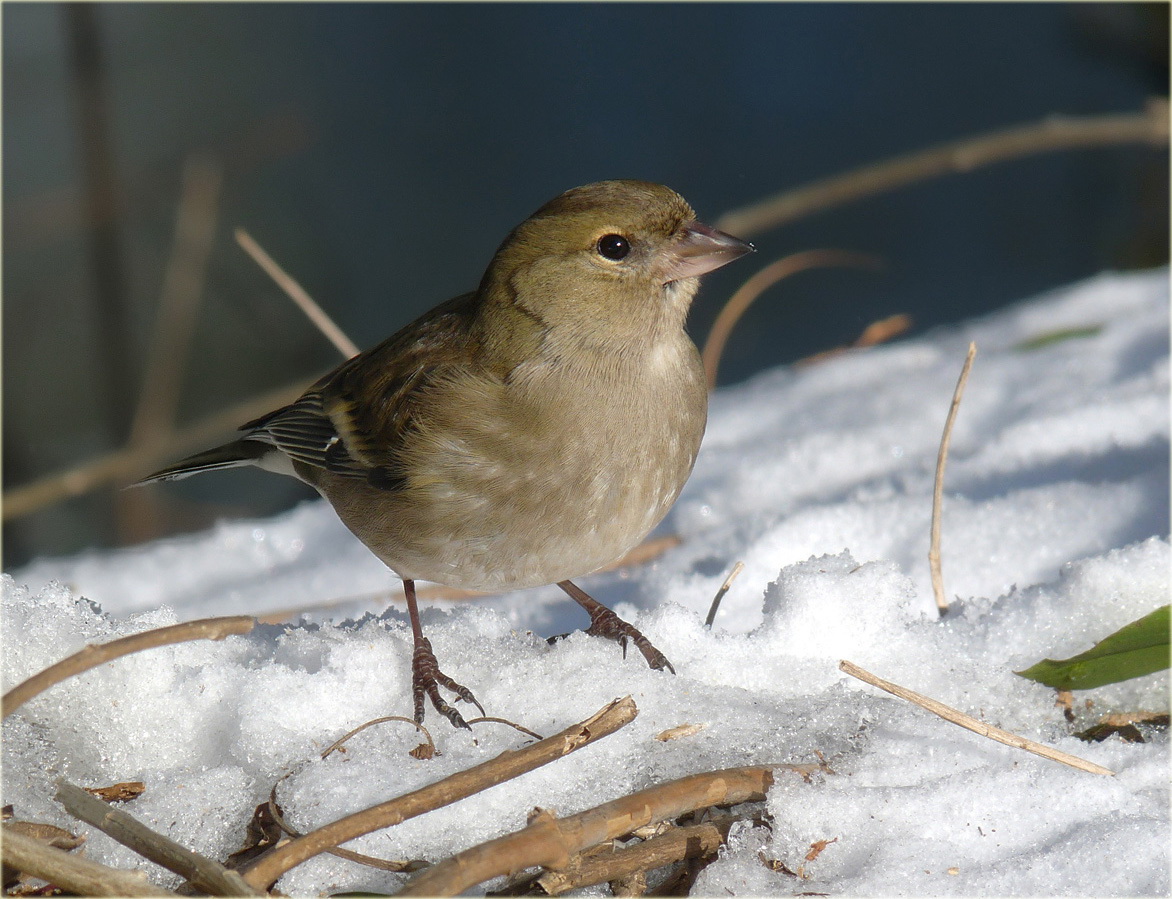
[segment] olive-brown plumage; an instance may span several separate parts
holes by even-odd
[[[177,478],[203,470],[251,464],[299,477],[319,490],[357,537],[404,580],[416,641],[415,712],[422,719],[424,694],[457,725],[464,720],[440,698],[437,683],[474,702],[471,693],[442,674],[418,625],[413,581],[422,579],[470,589],[495,591],[558,583],[592,615],[591,632],[635,642],[654,667],[671,666],[636,630],[568,582],[620,558],[664,518],[690,473],[705,427],[707,400],[703,367],[683,324],[701,275],[746,253],[751,246],[698,223],[686,201],[661,184],[613,180],[572,189],[546,204],[512,232],[498,249],[477,290],[446,302],[317,381],[298,401],[244,426],[241,439],[158,471],[146,481]]]

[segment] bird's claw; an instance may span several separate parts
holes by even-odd
[[[454,693],[459,699],[476,706],[480,712],[481,716],[485,715],[484,709],[468,688],[455,681],[440,670],[428,639],[424,637],[415,647],[412,663],[414,710],[414,720],[418,723],[423,723],[426,695],[438,712],[443,715],[456,727],[471,729],[458,711],[443,699],[439,691],[441,686]]]
[[[591,635],[604,637],[619,642],[625,660],[628,640],[634,643],[643,655],[651,668],[655,670],[667,670],[675,675],[675,669],[664,655],[634,626],[624,621],[611,610],[599,604],[597,608],[591,610],[591,625],[585,632]]]

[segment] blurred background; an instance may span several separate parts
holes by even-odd
[[[165,460],[117,455],[197,424],[203,429],[172,456],[211,445],[261,408],[204,426],[209,417],[317,376],[340,361],[337,352],[233,241],[242,226],[301,283],[360,347],[369,347],[439,301],[473,287],[509,228],[563,189],[602,178],[632,177],[664,182],[681,192],[706,220],[790,188],[932,145],[1063,114],[1139,113],[1149,98],[1168,94],[1168,4],[279,4],[5,3],[3,9],[3,450],[5,569],[37,557],[119,545],[206,526],[219,517],[269,515],[313,494],[287,478],[233,471],[147,490],[118,490]],[[802,249],[835,248],[878,255],[882,270],[810,270],[769,289],[733,333],[721,369],[722,385],[850,341],[875,319],[907,312],[916,334],[1102,271],[1160,266],[1168,255],[1167,149],[1128,145],[1036,155],[917,184],[752,235],[758,256],[710,276],[692,313],[691,330],[701,342],[723,302],[745,279],[774,259]],[[12,491],[69,470],[34,494]]]

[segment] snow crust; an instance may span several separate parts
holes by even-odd
[[[1169,682],[1165,672],[1075,695],[1079,726],[1068,726],[1051,690],[1012,674],[1044,657],[1066,658],[1169,600],[1169,272],[1097,277],[984,318],[891,346],[848,353],[814,366],[779,368],[713,395],[709,429],[693,478],[660,532],[683,540],[651,564],[583,579],[582,586],[639,627],[674,662],[678,675],[649,671],[639,654],[578,632],[550,647],[544,637],[584,627],[584,615],[554,587],[471,601],[424,603],[424,627],[446,672],[473,689],[487,711],[548,735],[588,716],[615,697],[632,694],[641,712],[630,726],[579,753],[449,807],[354,841],[348,848],[389,858],[436,860],[521,826],[534,805],[567,815],[677,776],[738,765],[827,761],[833,773],[779,773],[760,824],[742,824],[692,888],[695,895],[1167,895],[1169,891],[1169,741],[1167,732],[1145,729],[1146,743],[1085,743],[1070,734],[1106,713],[1169,709]],[[85,854],[108,865],[138,866],[137,856],[69,816],[51,799],[57,777],[88,787],[142,779],[147,791],[124,809],[186,846],[221,860],[241,846],[249,817],[274,785],[289,822],[304,831],[494,757],[525,738],[500,724],[457,732],[432,711],[426,718],[442,754],[425,762],[406,755],[420,740],[408,724],[379,724],[324,761],[316,754],[368,718],[410,714],[410,632],[393,577],[318,501],[271,520],[222,523],[210,532],[125,550],[38,561],[3,578],[4,689],[86,645],[183,620],[317,605],[294,625],[260,625],[248,636],[155,649],[110,663],[52,688],[4,722],[3,799],[22,817],[88,834]],[[1116,777],[1092,776],[984,739],[842,674],[841,658],[1007,729],[1106,766]],[[968,341],[980,349],[955,428],[945,490],[943,561],[952,612],[937,617],[926,562],[935,452]],[[325,855],[290,871],[277,886],[290,895],[317,895],[344,890],[394,891],[407,879]],[[703,622],[713,595],[737,559],[746,562],[710,629]],[[691,736],[660,742],[655,735],[684,723],[705,725]],[[179,879],[148,865],[157,883],[174,888]]]

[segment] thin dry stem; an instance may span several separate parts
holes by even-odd
[[[142,872],[115,869],[49,846],[32,837],[5,827],[0,845],[4,865],[31,876],[44,880],[76,895],[137,897],[142,896],[174,896],[179,895],[152,884]]]
[[[743,570],[746,565],[741,561],[737,561],[715,595],[706,618],[705,626],[711,628],[722,600],[730,588],[733,582]]]
[[[359,349],[342,331],[301,286],[274,261],[244,229],[238,228],[235,233],[236,241],[288,295],[299,307],[302,311],[347,360],[360,353]]]
[[[130,445],[142,445],[160,431],[173,428],[184,366],[197,320],[208,261],[216,229],[221,172],[218,162],[208,156],[192,155],[184,164],[182,192],[176,216],[174,241],[165,272],[154,333],[142,381],[142,388],[129,439]]]
[[[696,809],[763,800],[774,778],[770,767],[743,767],[689,776],[637,792],[560,820],[544,809],[534,816],[528,826],[522,830],[473,847],[434,865],[410,881],[398,895],[417,896],[443,896],[456,895],[488,879],[538,865],[555,870],[567,870],[576,854],[604,841],[620,837],[648,824],[673,819]]]
[[[945,174],[967,172],[989,164],[1043,152],[1134,143],[1166,146],[1169,141],[1169,115],[1167,99],[1153,98],[1143,113],[1079,117],[1051,116],[1039,122],[955,141],[864,167],[779,194],[727,213],[718,219],[715,227],[746,238],[823,210]]]
[[[940,702],[878,677],[846,660],[839,662],[840,670],[867,683],[915,704],[950,722],[993,740],[1093,774],[1114,776],[1114,772],[1104,767],[982,722]]]
[[[114,659],[147,649],[201,639],[220,640],[231,635],[248,634],[252,629],[256,620],[248,616],[231,616],[197,620],[147,631],[114,640],[104,644],[88,645],[80,651],[45,669],[5,693],[0,703],[2,717],[6,717],[28,701],[56,684]]]
[[[822,363],[845,353],[852,349],[861,349],[877,345],[891,340],[910,329],[913,323],[912,317],[904,313],[898,313],[870,323],[856,339],[846,346],[841,346],[818,352],[794,361],[793,368],[798,369]]]
[[[100,830],[145,858],[184,877],[197,889],[216,896],[258,896],[260,892],[250,887],[237,872],[229,870],[217,862],[184,847],[169,838],[155,832],[124,811],[113,808],[81,788],[63,781],[58,781],[58,789],[55,797],[70,814]]]
[[[434,750],[435,744],[430,732],[423,724],[402,716],[383,716],[366,722],[356,727],[341,737],[320,753],[320,758],[324,760],[332,753],[340,749],[353,737],[364,730],[377,724],[395,721],[407,723],[423,734],[429,746]]]
[[[953,427],[976,352],[976,344],[971,342],[955,389],[943,432],[938,454],[934,481],[929,558],[932,586],[939,614],[943,616],[948,610],[942,575],[940,551],[941,531],[941,517],[944,475]]]
[[[66,499],[82,495],[106,484],[127,482],[142,476],[158,465],[182,455],[201,449],[235,431],[240,424],[293,401],[302,394],[310,382],[303,380],[254,397],[187,427],[139,446],[130,446],[104,455],[83,464],[15,488],[4,491],[0,512],[5,523]]]
[[[768,288],[782,279],[811,268],[834,266],[875,267],[879,262],[874,257],[840,250],[822,249],[798,252],[771,263],[748,279],[727,301],[714,322],[704,345],[701,355],[710,391],[716,385],[719,363],[729,336],[737,323],[754,301]]]
[[[556,760],[614,732],[634,720],[638,708],[629,696],[609,704],[590,718],[546,739],[518,750],[510,750],[487,762],[457,773],[436,783],[340,819],[274,850],[247,867],[243,873],[246,881],[256,889],[266,889],[287,871],[306,860],[364,834],[388,827],[431,810],[445,806]]]
[[[194,154],[185,161],[181,199],[178,205],[172,249],[165,271],[154,330],[141,382],[141,388],[127,443],[131,447],[140,446],[170,434],[174,429],[183,376],[197,322],[207,266],[215,234],[221,177],[220,167],[214,159],[202,154]],[[157,535],[161,497],[150,491],[118,493],[116,497],[116,516],[120,543],[141,542]]]

